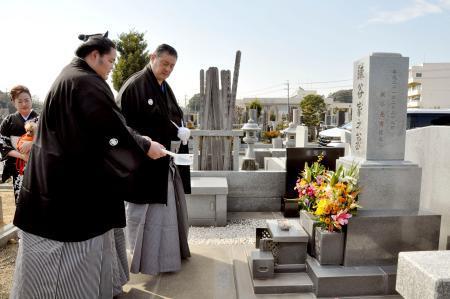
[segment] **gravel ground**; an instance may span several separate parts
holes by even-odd
[[[3,219],[3,224],[1,220],[0,223],[0,227],[4,225],[5,224],[11,223],[14,215],[15,209],[14,197],[12,188],[13,187],[6,184],[3,184],[1,189],[0,190],[0,214],[2,211]],[[1,216],[0,219],[2,218]]]
[[[7,247],[0,248],[0,299],[5,299],[9,298],[9,292],[12,286],[12,281],[14,270],[15,261],[17,253],[18,244],[11,244],[11,243],[5,246]]]
[[[265,219],[233,219],[228,221],[227,226],[223,227],[190,227],[189,232],[189,243],[195,245],[227,245],[250,244],[255,244],[255,229],[258,227],[266,227],[266,223]]]

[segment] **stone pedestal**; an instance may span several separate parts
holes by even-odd
[[[189,224],[196,226],[225,226],[227,222],[227,200],[228,188],[227,179],[223,177],[191,177],[191,194],[187,194],[186,196]]]
[[[277,243],[277,264],[291,264],[296,265],[301,264],[305,264],[306,258],[306,249],[308,240],[308,236],[304,230],[295,221],[290,223],[294,225],[289,229],[291,230],[285,231],[280,229],[276,220],[267,220],[268,228],[272,238],[273,242]]]
[[[401,209],[412,210],[418,210],[420,202],[421,178],[421,168],[416,164],[406,161],[363,161],[350,157],[341,157],[337,162],[337,167],[342,164],[347,170],[354,164],[359,164],[359,177],[358,184],[362,187],[362,191],[359,196],[359,203],[364,209],[371,210]]]
[[[421,252],[403,252],[399,253],[396,289],[405,299],[411,299],[434,298],[439,299],[450,298],[450,251],[425,251]]]
[[[414,251],[437,250],[439,245],[440,220],[442,216],[426,211],[390,210],[359,210],[357,215],[349,219],[347,227],[345,251],[344,252],[344,266],[396,265],[399,252],[404,251]]]
[[[281,137],[277,137],[272,139],[272,144],[273,148],[281,149],[283,146],[283,141]]]

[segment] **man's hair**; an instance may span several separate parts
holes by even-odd
[[[27,93],[30,97],[31,99],[31,95],[30,92],[28,88],[22,85],[17,85],[13,87],[10,92],[10,97],[11,101],[13,101],[22,93]]]
[[[168,55],[173,56],[176,58],[178,58],[177,51],[171,46],[166,44],[162,44],[158,46],[155,51],[156,55],[156,56],[160,57],[163,53],[167,53]]]
[[[100,34],[88,36],[87,40],[78,47],[75,53],[79,58],[84,58],[88,55],[93,51],[97,50],[101,56],[110,52],[112,48],[116,49],[116,46],[114,42],[110,40],[107,36]],[[87,37],[84,35],[80,35],[79,39]]]

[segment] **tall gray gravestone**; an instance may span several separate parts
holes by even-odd
[[[364,209],[377,209],[382,210],[389,209],[418,210],[420,198],[421,180],[421,169],[415,164],[404,160],[405,147],[407,106],[407,90],[409,58],[393,53],[375,53],[354,62],[354,73],[352,115],[352,131],[351,142],[352,154],[339,159],[338,164],[343,164],[346,169],[354,163],[359,163],[359,182],[363,189],[360,195],[360,203]]]

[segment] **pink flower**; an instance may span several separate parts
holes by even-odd
[[[310,186],[308,186],[306,190],[307,195],[311,197],[315,196],[314,195],[315,190],[314,187]]]
[[[317,176],[316,181],[318,185],[321,185],[323,182],[324,181],[322,176]]]
[[[333,220],[341,225],[345,225],[348,224],[348,219],[352,217],[353,216],[349,213],[347,213],[347,210],[342,210],[344,211],[339,211],[337,215],[333,215],[331,216]]]

